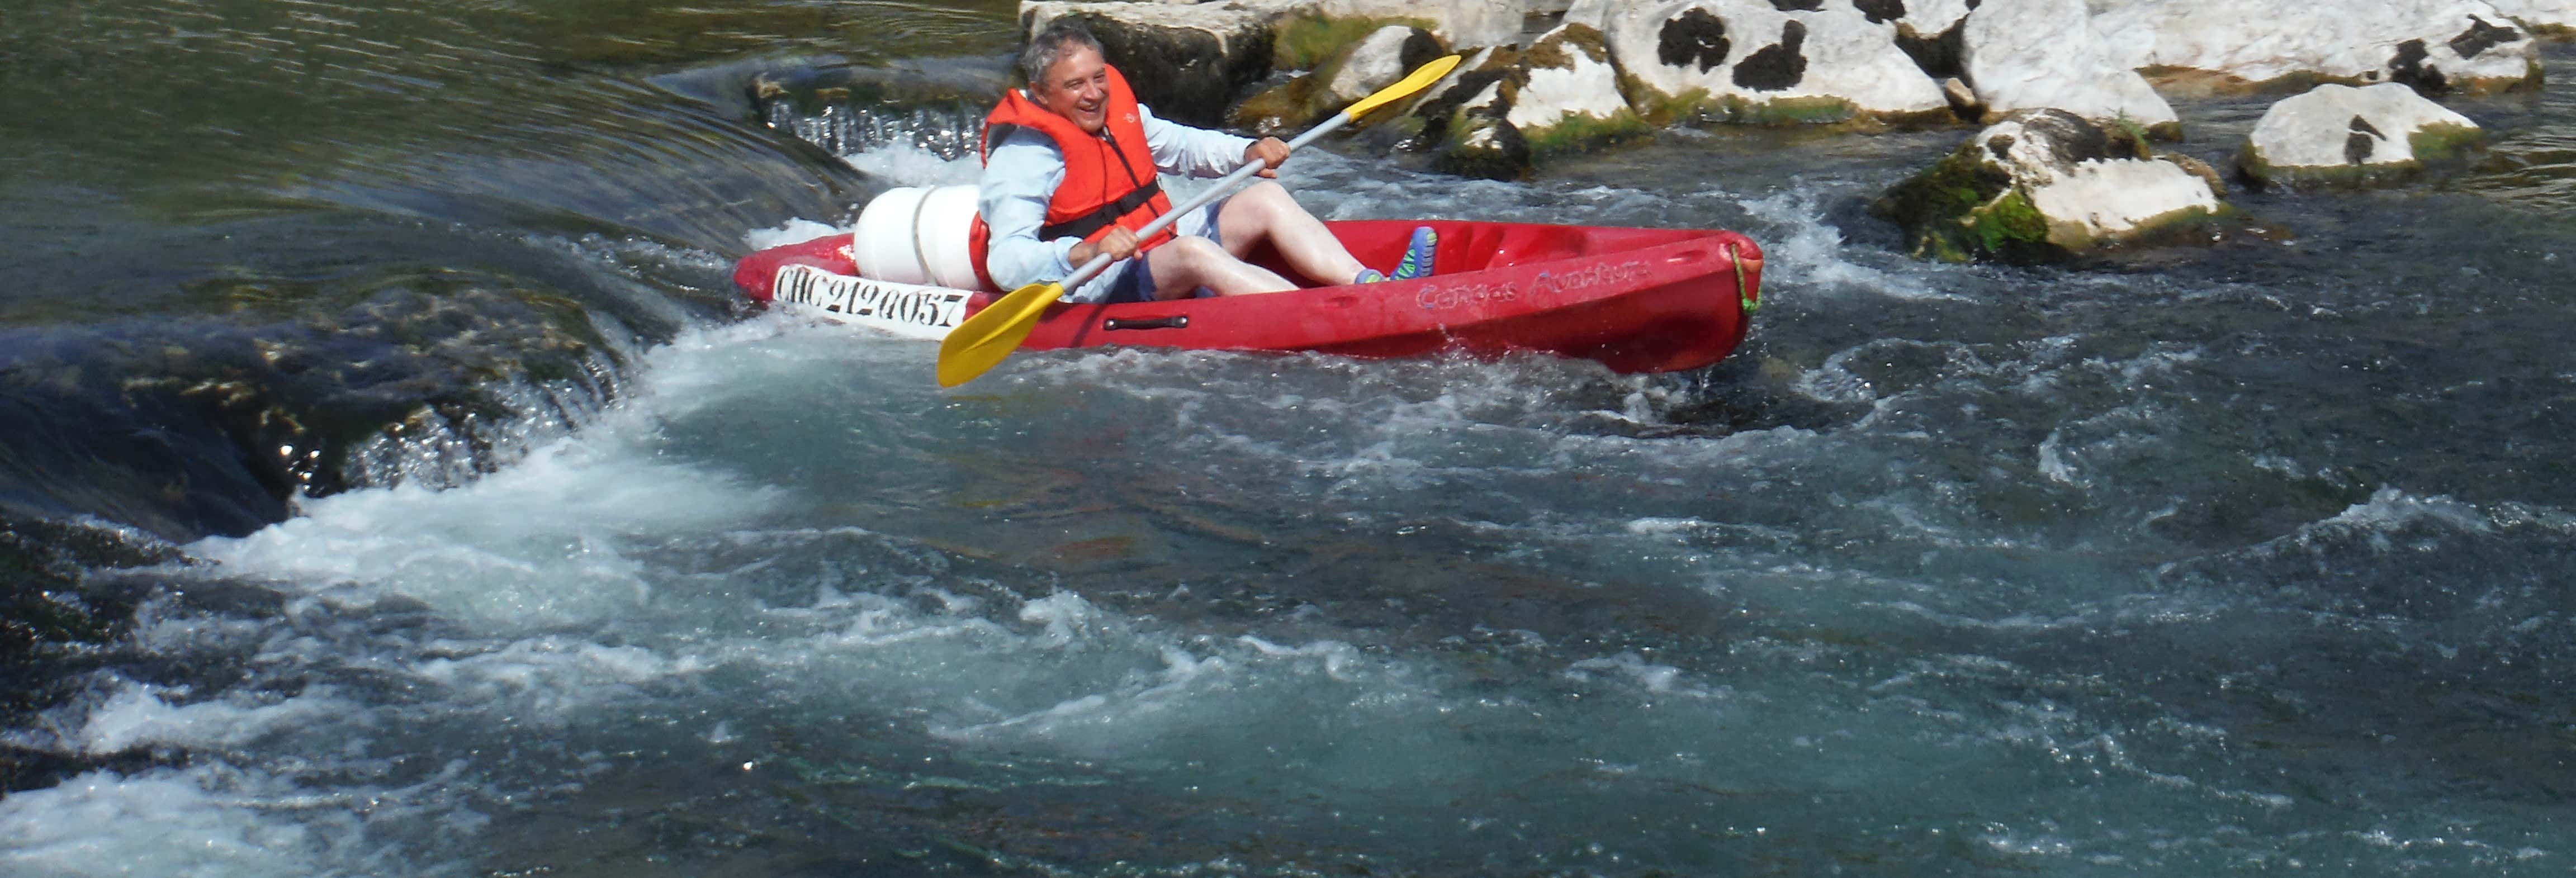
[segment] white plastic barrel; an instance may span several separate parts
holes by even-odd
[[[969,242],[977,210],[978,188],[969,184],[927,188],[899,186],[873,199],[863,210],[854,232],[852,255],[861,276],[879,280],[973,290],[981,287]]]

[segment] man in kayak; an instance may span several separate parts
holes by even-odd
[[[1273,178],[1290,149],[1275,137],[1257,141],[1161,120],[1139,103],[1118,69],[1108,66],[1098,40],[1073,22],[1057,22],[1033,37],[1017,61],[1027,89],[1009,91],[985,122],[979,210],[990,231],[985,269],[1003,290],[1070,276],[1075,268],[1103,252],[1120,261],[1064,298],[1076,302],[1116,302],[1182,298],[1204,289],[1221,296],[1296,290],[1296,283],[1241,258],[1267,242],[1299,273],[1336,282],[1363,283],[1390,279],[1390,275],[1364,266],[1280,185],[1266,180],[1184,216],[1149,240],[1134,233],[1172,208],[1157,179],[1158,172],[1218,177],[1250,161],[1266,165],[1258,176]],[[1392,280],[1429,275],[1435,237],[1428,227],[1418,229]]]

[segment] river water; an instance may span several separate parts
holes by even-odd
[[[736,308],[725,275],[742,252],[840,223],[884,186],[970,179],[940,103],[755,109],[753,83],[843,76],[890,95],[973,91],[1010,47],[1012,4],[34,0],[0,19],[0,229],[0,506],[9,512],[0,871],[12,875],[1855,875],[2564,874],[2575,860],[2576,661],[2576,361],[2559,328],[2576,319],[2576,85],[2452,104],[2490,128],[2495,146],[2475,167],[2396,192],[2232,194],[2251,224],[2205,247],[2123,254],[2077,269],[1929,265],[1906,258],[1866,202],[1968,133],[1677,132],[1517,183],[1456,180],[1357,144],[1301,155],[1284,177],[1321,214],[1740,228],[1767,245],[1770,301],[1740,354],[1700,373],[1632,378],[1553,359],[1390,361],[1149,351],[1023,355],[966,389],[935,390],[926,349]],[[2265,99],[2186,101],[2187,152],[2223,163]]]

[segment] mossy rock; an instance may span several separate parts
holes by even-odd
[[[1654,129],[1631,111],[1623,109],[1606,118],[1570,113],[1555,125],[1518,127],[1534,163],[1551,158],[1591,152],[1648,138]]]
[[[1530,144],[1519,128],[1505,118],[1520,86],[1516,74],[1508,73],[1487,80],[1484,86],[1457,100],[1440,120],[1438,142],[1434,155],[1434,167],[1447,174],[1498,180],[1528,179],[1536,166]],[[1479,101],[1490,89],[1495,97]]]
[[[1516,126],[1492,114],[1476,112],[1453,121],[1449,127],[1451,134],[1434,158],[1434,168],[1442,172],[1467,177],[1500,180],[1526,180],[1535,169],[1530,145]]]
[[[2047,244],[2047,223],[2013,187],[2008,172],[1977,155],[1977,141],[1973,140],[1928,169],[1895,186],[1872,206],[1872,213],[1899,224],[1907,233],[1914,255],[1952,263],[1991,258],[2017,262],[2049,261],[2063,255]]]
[[[1777,125],[1832,124],[1850,122],[1862,117],[1862,111],[1854,104],[1841,98],[1825,97],[1797,97],[1758,102],[1750,101],[1738,96],[1730,96],[1720,103],[1729,121],[1740,124]]]
[[[1323,102],[1317,76],[1310,73],[1299,75],[1283,83],[1253,94],[1235,107],[1228,116],[1235,127],[1259,136],[1267,136],[1304,129],[1319,115],[1317,109]]]
[[[1510,113],[1529,146],[1534,162],[1550,157],[1582,153],[1644,138],[1655,128],[1636,113],[1617,92],[1618,71],[1605,36],[1595,28],[1577,23],[1562,25],[1522,53],[1517,81],[1522,89],[1509,102],[1520,107],[1536,100],[1544,109],[1536,117]],[[1602,95],[1590,77],[1607,77],[1612,94]],[[1542,82],[1554,89],[1548,100],[1537,97]],[[1540,121],[1551,109],[1555,114],[1553,121]]]
[[[2484,148],[2487,142],[2486,133],[2478,127],[2436,124],[2426,126],[2409,135],[2409,146],[2418,161],[2435,165],[2465,161],[2471,153]]]
[[[2481,128],[2444,124],[2426,125],[2406,137],[2413,159],[2404,161],[2338,165],[2292,166],[2274,165],[2250,141],[2240,149],[2236,161],[2240,177],[2254,186],[2322,190],[2352,190],[2405,185],[2439,173],[2463,167],[2488,141]]]
[[[1715,96],[1702,87],[1678,95],[1666,94],[1623,72],[1618,79],[1621,93],[1641,120],[1651,126],[1685,125],[1704,128],[1726,125],[1789,127],[1798,126],[1845,126],[1854,131],[1877,131],[1891,124],[1909,125],[1954,123],[1956,117],[1949,109],[1903,114],[1870,113],[1847,99],[1829,96],[1788,97],[1757,101],[1738,95]]]
[[[2225,198],[2228,188],[2223,176],[2210,164],[2195,157],[2168,151],[2155,153],[2154,158],[2171,162],[2204,181],[2209,187],[2214,197]]]
[[[1693,89],[1681,95],[1669,95],[1647,85],[1633,74],[1623,71],[1617,76],[1622,96],[1640,117],[1649,124],[1663,126],[1680,124],[1705,125],[1724,121],[1723,113],[1711,114],[1709,110],[1720,106],[1705,89]]]
[[[2576,26],[2557,23],[2537,22],[2517,17],[2509,17],[2513,23],[2535,37],[2545,40],[2561,42],[2576,41]]]
[[[1228,116],[1237,127],[1265,135],[1298,132],[1324,120],[1351,103],[1400,78],[1406,72],[1446,53],[1447,49],[1431,32],[1407,25],[1392,25],[1364,34],[1362,38],[1341,47],[1311,71],[1253,95],[1235,107]],[[1383,122],[1403,114],[1401,100],[1358,121],[1361,126]],[[1373,66],[1392,60],[1392,70]],[[1375,52],[1363,60],[1361,53],[1374,48]]]
[[[1915,256],[1954,262],[1979,261],[2031,263],[2068,261],[2108,246],[2146,246],[2206,239],[2202,223],[2225,218],[2224,187],[2205,164],[2152,155],[2139,128],[2090,122],[2059,110],[2022,111],[1970,140],[1926,170],[1892,188],[1872,206],[1872,212],[1901,226]],[[2053,216],[2040,206],[2070,178],[2108,176],[2130,187],[2117,196],[2096,195]],[[2072,191],[2098,192],[2100,181]],[[2205,199],[2193,183],[2209,186]]]
[[[1495,84],[1519,76],[1518,51],[1512,47],[1490,48],[1475,56],[1445,84],[1437,84],[1401,107],[1401,111],[1410,122],[1393,124],[1413,129],[1400,146],[1411,151],[1439,151],[1445,147],[1452,124],[1458,117],[1459,110]]]

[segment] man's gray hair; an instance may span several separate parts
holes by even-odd
[[[1068,19],[1057,19],[1029,40],[1018,56],[1017,67],[1022,79],[1033,88],[1043,88],[1049,84],[1043,82],[1047,72],[1074,46],[1086,47],[1096,52],[1102,52],[1101,45],[1088,29],[1076,21]]]

